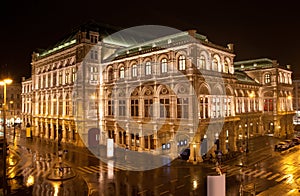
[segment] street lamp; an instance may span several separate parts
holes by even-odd
[[[248,150],[249,144],[250,128],[249,123],[249,118],[247,118],[247,139],[246,152],[248,152],[249,148]],[[251,100],[255,97],[255,93],[253,91],[249,94],[250,102],[250,112],[253,112],[255,109],[254,103],[251,103]]]
[[[0,80],[0,85],[4,87],[4,92],[3,109],[3,142],[4,140],[3,147],[3,180],[3,195],[7,195],[6,188],[7,184],[6,183],[6,108],[7,110],[6,103],[6,85],[8,85],[12,83],[12,80],[10,79],[5,79],[1,81]]]

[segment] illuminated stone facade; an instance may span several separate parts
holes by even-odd
[[[35,135],[49,139],[57,139],[58,129],[62,129],[64,142],[72,142],[78,145],[83,145],[82,140],[89,145],[92,140],[104,145],[107,138],[113,138],[116,145],[138,151],[146,151],[150,153],[168,154],[174,157],[183,149],[189,147],[191,151],[190,161],[202,161],[201,155],[219,150],[225,153],[238,150],[238,146],[245,142],[247,138],[272,133],[276,136],[284,136],[292,133],[292,129],[289,125],[290,118],[293,114],[292,103],[290,99],[292,90],[291,71],[269,59],[260,59],[233,63],[235,56],[232,43],[226,47],[218,46],[208,41],[206,37],[198,34],[192,30],[157,39],[153,43],[149,40],[146,44],[133,45],[123,53],[116,50],[122,46],[112,46],[111,52],[115,57],[107,61],[101,44],[102,40],[108,34],[102,34],[97,30],[85,28],[75,33],[59,45],[50,50],[33,54],[32,61],[32,75],[31,79],[23,81],[23,116],[24,122],[31,122]],[[77,95],[72,99],[75,79],[81,78],[83,82],[78,87],[84,89],[83,94]],[[84,130],[81,139],[78,135],[78,130]],[[89,133],[96,129],[100,130],[94,135]],[[100,59],[104,69],[99,68]],[[196,102],[191,96],[195,92]],[[79,67],[81,72],[77,73]]]

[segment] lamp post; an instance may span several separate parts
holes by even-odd
[[[249,148],[248,150],[249,145],[250,129],[249,122],[249,118],[247,118],[247,141],[246,148],[246,152],[248,152]],[[249,94],[250,102],[250,112],[253,112],[255,108],[254,107],[254,103],[251,103],[251,101],[255,96],[254,92],[253,91]]]
[[[3,147],[3,180],[3,195],[7,195],[7,189],[6,191],[7,186],[6,177],[6,107],[7,109],[6,102],[6,85],[8,85],[12,83],[12,80],[10,79],[5,79],[1,81],[0,80],[0,85],[4,87],[4,92],[3,109],[3,142],[4,140]]]

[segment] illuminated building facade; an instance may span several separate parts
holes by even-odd
[[[21,92],[21,83],[19,83],[15,82],[7,86],[6,95],[6,102],[7,106],[6,117],[6,123],[8,127],[12,127],[14,124],[15,123],[20,124],[21,122],[21,114],[22,110],[21,105],[22,107]],[[4,97],[3,90],[3,89],[1,89],[0,94],[0,98],[2,101]],[[1,122],[3,122],[2,112],[2,110],[0,114]],[[2,105],[4,103],[1,103],[1,107]]]
[[[62,130],[64,142],[72,142],[78,145],[83,145],[82,140],[89,145],[94,145],[92,141],[105,145],[105,139],[112,138],[116,145],[138,151],[146,151],[150,153],[170,154],[176,157],[178,152],[187,147],[191,149],[190,161],[202,162],[201,155],[219,150],[225,153],[238,150],[238,146],[248,138],[270,133],[280,137],[285,133],[292,134],[289,122],[293,112],[291,99],[292,93],[291,71],[287,68],[278,65],[276,61],[261,59],[238,62],[233,63],[235,56],[232,43],[224,47],[209,42],[206,36],[198,34],[193,30],[160,37],[155,40],[133,45],[127,48],[116,43],[110,45],[109,55],[103,50],[102,39],[110,33],[86,27],[77,31],[61,43],[49,50],[33,54],[32,61],[32,78],[22,82],[23,114],[24,122],[31,122],[34,130],[34,135],[50,139],[57,139],[58,129]],[[78,89],[83,89],[83,93],[74,94],[74,84]],[[78,132],[83,130],[82,135],[78,138]],[[76,84],[79,80],[83,81]]]

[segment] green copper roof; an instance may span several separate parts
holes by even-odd
[[[236,77],[238,81],[250,83],[254,84],[254,83],[258,84],[255,80],[250,77],[245,73],[241,71],[235,71],[234,74]]]

